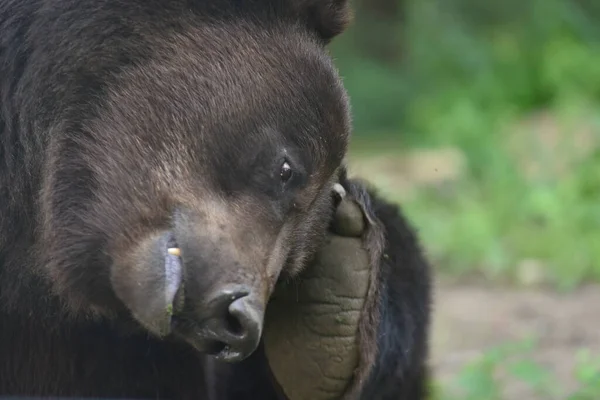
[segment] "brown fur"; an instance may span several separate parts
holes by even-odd
[[[156,246],[165,231],[176,231],[185,266],[183,314],[201,321],[206,303],[223,284],[244,282],[265,301],[275,281],[296,276],[321,242],[331,215],[330,186],[342,171],[341,182],[361,203],[374,222],[366,241],[374,264],[370,295],[360,329],[361,362],[348,396],[364,399],[425,399],[429,285],[428,269],[413,231],[397,209],[343,174],[341,163],[346,151],[349,122],[346,94],[323,46],[343,30],[350,18],[348,0],[0,0],[0,355],[0,395],[86,396],[90,397],[200,399],[215,395],[219,400],[282,399],[260,346],[249,358],[235,365],[214,364],[178,337],[151,335],[134,315],[158,295],[153,285],[164,266]],[[275,161],[284,148],[303,174],[290,190],[277,189]],[[140,282],[148,290],[133,291]]]
[[[334,75],[320,70],[322,56],[299,40],[283,31],[264,34],[260,27],[240,26],[228,33],[220,27],[190,28],[183,34],[167,37],[155,45],[155,57],[140,68],[126,68],[116,80],[96,118],[83,124],[80,137],[63,136],[51,141],[58,149],[50,155],[42,198],[45,221],[44,254],[48,255],[48,267],[59,294],[71,299],[70,306],[74,310],[89,306],[101,311],[116,309],[113,301],[105,302],[112,294],[103,292],[104,282],[90,280],[80,272],[80,255],[70,251],[82,240],[71,235],[72,229],[92,238],[106,237],[108,254],[117,259],[125,257],[122,252],[134,253],[135,243],[145,236],[168,227],[173,210],[180,209],[209,237],[232,237],[234,241],[218,251],[244,252],[244,258],[235,261],[250,268],[265,264],[266,253],[282,228],[283,215],[276,216],[266,207],[271,199],[262,192],[270,189],[265,183],[252,181],[267,178],[262,161],[273,156],[277,146],[287,147],[304,161],[308,179],[298,193],[284,211],[288,224],[295,222],[288,235],[299,234],[306,224],[305,232],[317,232],[308,213],[322,214],[312,204],[319,192],[329,195],[325,187],[343,154],[347,123],[343,106],[335,110],[320,110],[320,104],[338,107],[343,104],[343,95],[324,89],[337,86]],[[72,181],[72,170],[89,175],[94,187],[87,198],[74,199],[72,185],[63,181]],[[79,149],[76,158],[65,160],[63,156],[73,144]],[[249,236],[262,242],[250,243],[243,251],[243,242]],[[288,236],[285,243],[311,243]],[[56,210],[68,205],[70,218]],[[330,143],[317,140],[325,132]],[[214,37],[208,47],[201,38]],[[286,60],[287,68],[278,63],[278,56]],[[259,249],[251,260],[249,249]],[[201,240],[200,231],[190,235]],[[316,80],[298,79],[303,75]],[[201,271],[204,280],[208,271]],[[106,263],[98,263],[98,270]]]
[[[198,354],[170,337],[162,339],[146,331],[153,321],[140,321],[146,307],[157,295],[164,262],[157,247],[166,232],[173,232],[181,248],[184,268],[184,303],[178,317],[201,324],[210,297],[226,285],[241,284],[250,287],[263,308],[276,281],[298,273],[322,240],[331,211],[330,189],[345,154],[349,131],[348,98],[323,45],[342,30],[347,16],[347,1],[259,0],[255,1],[221,0],[86,0],[0,0],[0,321],[0,352],[7,355],[0,364],[0,394],[101,394],[113,396],[174,395],[177,399],[202,393],[203,381],[194,382],[192,370],[175,381],[167,369],[191,368],[201,375]],[[285,190],[279,182],[277,167],[286,154],[297,174]],[[137,361],[146,347],[155,349],[146,361]],[[94,366],[93,376],[73,372]],[[34,377],[25,372],[35,365],[38,372]]]

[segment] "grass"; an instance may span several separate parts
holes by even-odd
[[[477,360],[457,373],[453,380],[449,383],[444,385],[437,383],[432,384],[432,400],[500,400],[508,380],[515,380],[525,385],[530,393],[534,394],[537,398],[547,400],[597,400],[600,396],[600,356],[594,356],[589,351],[583,350],[576,355],[576,367],[572,372],[578,386],[574,391],[570,391],[557,384],[558,380],[551,371],[533,360],[532,353],[535,349],[535,341],[528,340],[522,342],[506,344],[489,350]]]

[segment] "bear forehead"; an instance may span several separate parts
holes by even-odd
[[[234,26],[208,24],[176,31],[156,38],[153,55],[144,62],[127,67],[121,72],[109,91],[105,120],[115,125],[112,130],[131,133],[145,145],[144,136],[154,144],[166,139],[171,144],[179,142],[200,151],[218,143],[234,143],[225,139],[230,138],[244,141],[247,151],[249,146],[260,146],[283,137],[288,143],[302,146],[311,140],[312,151],[327,153],[338,161],[338,155],[344,152],[349,128],[348,104],[345,91],[334,67],[321,46],[304,32],[288,27],[265,27],[245,23]],[[218,135],[224,140],[207,142],[202,140],[202,134]]]
[[[306,117],[311,117],[311,113],[319,112],[318,107],[327,107],[328,114],[338,113],[340,117],[346,118],[346,95],[336,70],[320,45],[302,30],[286,26],[266,26],[243,23],[236,25],[207,24],[173,32],[155,39],[152,55],[142,63],[126,68],[115,87],[124,92],[133,91],[139,100],[146,96],[154,102],[164,101],[168,104],[184,109],[194,106],[196,113],[207,113],[215,121],[220,114],[227,118],[232,110],[238,115],[251,114],[260,108],[273,110],[276,106],[291,108],[303,106],[302,111]]]

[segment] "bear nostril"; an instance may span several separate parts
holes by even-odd
[[[215,323],[215,327],[213,340],[224,343],[226,345],[218,355],[218,357],[226,361],[232,361],[242,359],[251,354],[257,346],[260,339],[262,328],[262,308],[255,305],[254,297],[250,295],[248,290],[223,290],[216,300],[212,318]]]
[[[230,313],[227,313],[226,322],[226,329],[234,335],[237,336],[243,336],[244,334],[244,328],[238,318]]]
[[[245,336],[255,334],[256,329],[260,327],[262,319],[258,309],[251,304],[251,300],[247,295],[234,301],[228,306],[228,319],[233,323],[233,327],[241,334]]]

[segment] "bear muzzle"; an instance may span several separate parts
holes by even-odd
[[[208,263],[195,253],[205,253],[206,249],[190,248],[189,243],[184,240],[184,249],[180,248],[173,232],[166,232],[143,240],[134,253],[135,264],[130,262],[116,266],[112,278],[114,290],[137,321],[147,330],[158,337],[172,336],[186,342],[199,351],[214,356],[221,361],[230,362],[240,361],[251,355],[258,346],[262,333],[264,312],[268,296],[259,278],[250,279],[244,275],[220,265]],[[190,256],[186,259],[184,255],[186,248]],[[234,273],[223,273],[225,269]]]

